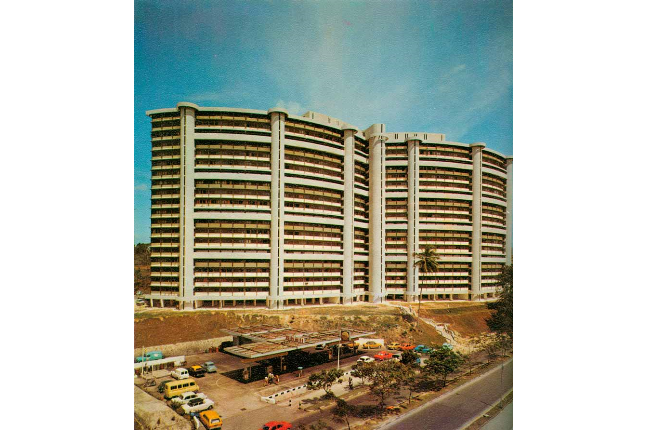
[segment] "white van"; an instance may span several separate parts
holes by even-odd
[[[177,368],[171,372],[171,376],[176,379],[180,380],[189,378],[189,374],[187,369],[181,368]]]

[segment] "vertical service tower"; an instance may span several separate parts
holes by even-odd
[[[369,300],[374,303],[386,300],[385,290],[385,151],[385,142],[387,138],[384,124],[374,124],[365,133],[369,143]]]
[[[269,109],[271,128],[271,226],[270,241],[271,257],[268,308],[274,309],[282,306],[284,263],[284,215],[285,149],[285,123],[288,113],[284,108],[273,108]]]
[[[419,152],[419,148],[421,141],[418,139],[410,139],[407,141],[408,147],[408,168],[407,172],[408,178],[408,210],[407,214],[408,218],[407,235],[407,285],[405,299],[407,301],[414,301],[419,293],[419,278],[418,269],[415,264],[415,255],[419,250]]]
[[[351,126],[346,126],[342,129],[344,142],[344,173],[343,214],[344,221],[343,230],[343,287],[342,292],[343,296],[343,304],[351,303],[353,299],[354,269],[354,221],[355,217],[354,210],[355,154],[355,134],[359,132],[358,128]]]
[[[485,147],[485,143],[478,142],[470,145],[472,152],[473,171],[472,176],[472,257],[470,298],[473,300],[479,299],[481,292],[481,241],[482,219],[482,153]]]
[[[182,102],[177,105],[180,115],[180,201],[179,224],[180,231],[179,238],[179,288],[181,296],[192,298],[194,294],[194,263],[194,209],[195,139],[195,117],[198,106],[187,102]],[[193,309],[193,300],[182,301],[183,308]]]

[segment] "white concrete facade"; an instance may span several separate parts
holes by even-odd
[[[446,141],[443,133],[386,133],[384,124],[375,124],[364,130],[314,111],[298,116],[278,107],[267,111],[196,106],[182,101],[176,108],[147,111],[152,120],[151,294],[145,297],[155,306],[176,306],[181,308],[255,306],[277,309],[287,306],[362,301],[460,299],[476,299],[494,294],[494,275],[511,261],[512,213],[512,159],[486,148],[484,143],[468,144]],[[420,273],[414,264],[415,255],[427,246],[436,246],[440,265],[437,273]]]

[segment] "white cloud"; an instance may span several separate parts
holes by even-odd
[[[310,109],[303,108],[301,104],[297,102],[293,101],[288,101],[286,102],[281,99],[276,102],[275,106],[277,107],[286,109],[290,114],[298,115],[299,116],[305,113],[305,111]]]

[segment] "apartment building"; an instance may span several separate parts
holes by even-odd
[[[152,123],[151,294],[146,296],[152,306],[176,306],[183,308],[253,306],[276,308],[309,304],[457,299],[475,300],[494,295],[493,279],[511,258],[512,192],[512,158],[487,148],[483,143],[468,144],[446,141],[443,134],[415,132],[386,132],[384,124],[375,124],[364,130],[322,114],[309,111],[300,117],[278,107],[267,111],[200,106],[183,101],[174,108],[147,111]],[[438,272],[421,274],[414,265],[414,254],[429,245],[436,247],[440,258]]]

